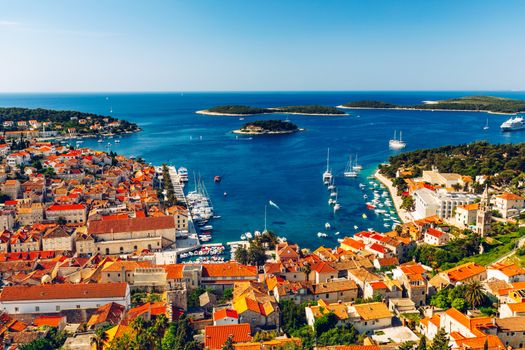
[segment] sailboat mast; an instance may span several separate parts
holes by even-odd
[[[328,147],[327,152],[327,169],[325,170],[329,171],[329,156],[330,154],[329,150],[330,150]]]
[[[402,141],[402,131],[400,131],[400,136],[399,141]]]
[[[265,205],[265,209],[264,224],[264,231],[267,231],[267,205]]]

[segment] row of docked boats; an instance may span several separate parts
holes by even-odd
[[[373,197],[370,201],[366,202],[367,209],[374,211],[375,214],[381,216],[384,222],[383,224],[385,228],[390,228],[394,229],[401,222],[397,219],[395,210],[389,195],[384,186],[373,181],[369,181],[369,189],[372,191]],[[364,191],[366,185],[360,183],[360,188]],[[366,200],[368,197],[365,193],[362,197]]]

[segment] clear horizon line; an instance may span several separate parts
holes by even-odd
[[[46,91],[0,91],[0,94],[102,94],[106,93],[110,94],[141,93],[147,94],[162,93],[170,94],[174,93],[178,94],[183,93],[314,93],[319,92],[319,93],[372,92],[525,92],[525,89],[496,89],[492,90],[482,89],[406,89],[364,89],[360,90],[356,89],[348,90],[338,90],[323,89],[319,90],[86,90],[64,91],[60,90]]]

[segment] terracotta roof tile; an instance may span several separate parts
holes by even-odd
[[[15,301],[34,300],[65,299],[82,299],[112,297],[125,297],[127,290],[127,283],[100,283],[96,284],[55,284],[27,286],[8,286],[4,287],[0,296],[0,300],[3,302]]]
[[[213,350],[217,349],[221,349],[224,344],[231,334],[234,342],[247,342],[251,341],[250,328],[249,324],[243,323],[245,324],[232,325],[210,326],[205,327],[205,347]]]

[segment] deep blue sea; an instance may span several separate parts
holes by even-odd
[[[501,133],[498,126],[509,116],[481,113],[369,110],[350,111],[350,117],[319,117],[291,115],[289,119],[307,131],[290,135],[246,137],[237,138],[229,132],[251,119],[287,118],[279,115],[247,117],[244,122],[235,117],[216,117],[197,115],[195,111],[218,105],[231,104],[244,104],[263,107],[310,104],[337,105],[354,100],[371,99],[404,104],[476,94],[493,95],[525,99],[525,92],[462,92],[278,92],[250,93],[106,93],[72,94],[0,94],[0,106],[9,107],[13,106],[34,108],[69,109],[108,115],[111,108],[113,116],[138,123],[144,131],[122,138],[120,144],[113,144],[110,149],[124,155],[141,157],[154,164],[168,163],[178,167],[184,166],[202,178],[212,199],[216,214],[223,217],[213,221],[215,242],[237,240],[243,232],[264,229],[264,206],[271,200],[281,208],[268,207],[268,227],[305,247],[313,248],[321,245],[336,246],[335,231],[341,231],[340,237],[353,234],[355,224],[361,229],[372,228],[385,231],[383,220],[367,209],[359,183],[369,184],[366,177],[372,174],[377,165],[397,153],[388,149],[388,141],[393,135],[394,130],[402,130],[407,146],[406,151],[443,145],[467,143],[477,140],[486,140],[493,143],[525,142],[525,132]],[[331,167],[335,175],[342,209],[335,215],[328,203],[329,194],[320,177],[326,166],[326,151],[329,146],[331,155]],[[342,175],[349,154],[358,154],[359,163],[365,167],[357,179],[346,179]],[[106,142],[98,144],[96,140],[85,140],[83,146],[106,150]],[[224,178],[219,185],[213,182],[214,175],[220,175]],[[328,238],[317,238],[319,231],[328,232]],[[328,231],[323,226],[329,221],[334,228]],[[490,130],[482,130],[488,117]],[[368,215],[367,219],[362,218],[363,213]]]

